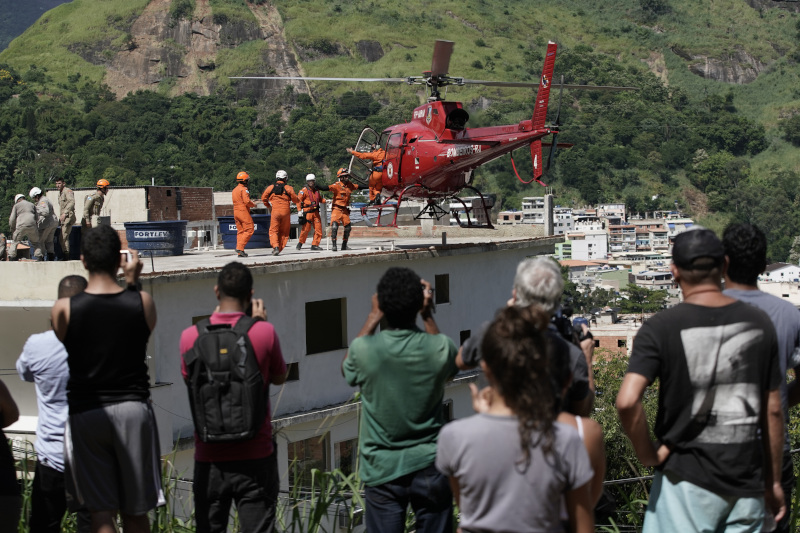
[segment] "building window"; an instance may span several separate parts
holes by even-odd
[[[348,440],[339,442],[334,444],[334,468],[339,469],[346,475],[348,475],[356,471],[358,448],[358,438]]]
[[[459,335],[460,337],[460,345],[463,345],[465,341],[471,337],[471,330],[461,330]]]
[[[626,340],[622,339],[618,339],[617,343],[619,348],[623,348],[626,347]]]
[[[287,363],[287,376],[286,381],[299,381],[299,363],[296,362],[292,363]]]
[[[442,274],[440,275],[435,275],[434,283],[435,293],[435,304],[442,304],[450,302],[449,295],[449,274]]]
[[[289,483],[290,487],[298,485],[300,486],[309,487],[311,483],[311,472],[314,468],[324,471],[330,470],[329,453],[329,432],[322,436],[316,436],[300,441],[288,443],[289,479]]]
[[[790,295],[788,294],[782,294],[782,297],[787,298],[789,298]]]
[[[305,311],[306,352],[308,355],[342,349],[347,347],[346,338],[346,298],[306,302]]]
[[[442,404],[442,411],[445,424],[446,423],[454,420],[453,409],[453,399],[447,399]]]

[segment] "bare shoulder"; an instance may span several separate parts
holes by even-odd
[[[584,430],[584,434],[587,440],[598,440],[602,441],[603,437],[603,430],[601,425],[597,421],[587,418],[582,418],[582,421]]]

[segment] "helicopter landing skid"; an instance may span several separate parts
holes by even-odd
[[[493,205],[489,203],[480,191],[470,186],[464,188],[470,190],[477,194],[480,199],[484,214],[485,224],[477,221],[473,222],[470,216],[471,211],[480,207],[474,205],[475,201],[474,199],[468,207],[465,202],[460,198],[456,196],[452,197],[463,205],[463,213],[468,218],[465,225],[461,220],[459,214],[459,209],[455,208],[451,208],[451,215],[454,216],[457,223],[460,227],[467,228],[472,228],[495,229],[491,222],[490,211]]]
[[[428,199],[426,206],[416,215],[414,217],[415,220],[426,219],[431,219],[440,220],[449,213],[441,207],[439,205],[435,200]]]
[[[378,210],[378,218],[377,223],[373,226],[383,227],[397,227],[397,217],[400,206],[404,196],[409,190],[417,188],[426,189],[421,185],[417,184],[413,184],[406,187],[401,191],[385,199],[383,203],[367,207],[361,208],[361,212],[367,225],[372,227],[373,225],[366,215],[367,211],[372,210]],[[392,222],[388,224],[381,224],[382,211],[385,209],[390,209],[394,210],[394,216]],[[395,202],[389,204],[393,199]]]

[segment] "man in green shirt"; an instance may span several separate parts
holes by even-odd
[[[360,386],[363,411],[359,441],[361,479],[365,482],[366,531],[381,533],[402,533],[409,502],[417,518],[416,531],[420,533],[439,533],[452,530],[452,495],[447,478],[435,469],[436,442],[443,423],[442,403],[445,385],[458,371],[455,361],[457,350],[452,340],[440,333],[432,315],[432,291],[430,285],[410,269],[393,267],[384,274],[372,299],[372,308],[357,338],[353,340],[341,367],[349,385]],[[389,328],[374,333],[384,317]],[[422,317],[425,332],[416,326],[417,313]]]

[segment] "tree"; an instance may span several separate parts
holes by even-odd
[[[658,311],[665,307],[668,294],[666,290],[652,290],[633,284],[629,284],[627,288],[621,291],[624,297],[621,301],[621,311],[624,313],[650,313]]]
[[[789,142],[796,146],[800,146],[800,114],[797,114],[781,122],[781,128],[784,133],[784,138]]]

